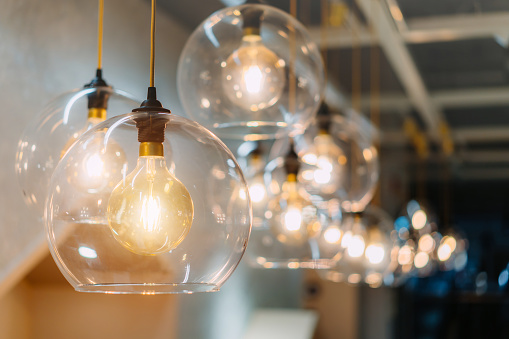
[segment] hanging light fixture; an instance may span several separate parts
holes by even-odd
[[[341,258],[332,269],[320,273],[322,278],[336,282],[347,282],[354,285],[364,283],[372,287],[379,287],[384,283],[384,279],[391,276],[394,265],[393,249],[395,244],[395,238],[392,225],[392,220],[388,214],[379,208],[374,206],[368,206],[363,212],[357,213],[348,213],[343,216],[343,221],[341,227],[341,236],[338,242],[342,253]]]
[[[263,176],[266,163],[264,151],[266,145],[261,143],[263,141],[244,141],[237,149],[236,155],[239,164],[245,176],[247,184],[249,188],[249,193],[251,198],[253,214],[253,224],[255,227],[261,225],[265,219],[265,213],[268,207],[268,193],[265,185]]]
[[[188,115],[224,138],[251,140],[269,139],[302,133],[312,120],[324,95],[324,69],[318,48],[312,41],[303,25],[287,13],[270,6],[249,4],[236,7],[229,7],[214,13],[199,26],[190,37],[181,55],[178,68],[178,85],[180,98]]]
[[[41,219],[44,212],[44,206],[52,173],[60,160],[74,142],[85,132],[100,122],[106,120],[107,113],[112,116],[136,107],[138,101],[129,94],[123,91],[115,89],[108,85],[102,77],[102,56],[103,14],[104,0],[99,0],[98,37],[98,64],[95,78],[81,89],[72,90],[59,96],[48,104],[42,111],[26,128],[18,144],[15,169],[18,180],[26,203]],[[125,156],[119,149],[109,154],[99,154],[91,149],[99,147],[101,136],[84,146],[90,148],[89,156],[80,163],[75,163],[69,170],[70,179],[78,186],[85,191],[98,191],[111,184],[108,177],[103,174],[121,170],[125,163]],[[108,163],[109,168],[103,166],[105,156],[111,157]]]
[[[145,101],[130,113],[112,118],[96,126],[77,140],[64,156],[53,174],[46,206],[46,227],[51,253],[62,273],[77,291],[88,292],[153,294],[162,293],[187,293],[217,291],[234,271],[245,251],[251,227],[251,208],[248,190],[242,173],[232,153],[215,135],[197,123],[172,114],[157,101],[154,77],[155,1],[152,0],[150,87]],[[69,179],[68,174],[74,163],[81,161],[90,155],[87,146],[101,134],[100,154],[123,150],[127,162],[122,171],[109,173],[110,180],[116,184],[98,194],[80,191]],[[75,212],[76,205],[87,210],[86,216]]]
[[[270,268],[301,268],[322,269],[331,267],[337,259],[339,249],[336,243],[333,227],[338,231],[341,220],[341,211],[339,203],[321,201],[318,206],[298,181],[301,162],[291,145],[290,150],[285,154],[270,161],[266,167],[264,177],[269,199],[263,222],[253,227],[248,255],[250,263],[255,267]]]
[[[373,197],[378,182],[379,172],[378,152],[374,146],[374,141],[377,137],[376,131],[367,120],[351,109],[342,114],[333,113],[327,116],[323,115],[318,117],[319,122],[312,125],[303,135],[295,137],[295,149],[302,161],[302,166],[298,179],[309,194],[320,200],[340,199],[342,208],[347,212],[360,212],[367,206]],[[289,138],[283,138],[275,141],[269,159],[277,158],[279,154],[283,154],[289,148]],[[324,126],[328,126],[326,132]]]

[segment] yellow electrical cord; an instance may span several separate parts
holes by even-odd
[[[102,57],[103,37],[103,27],[104,7],[104,0],[99,0],[98,19],[98,64],[97,68],[102,70]]]

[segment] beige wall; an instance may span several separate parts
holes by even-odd
[[[92,338],[97,339],[138,339],[142,338],[159,339],[176,339],[178,323],[178,308],[177,297],[169,295],[161,296],[117,295],[91,294],[75,292],[62,276],[53,262],[52,258],[48,256],[18,285],[0,300],[0,339],[7,339],[88,339]]]

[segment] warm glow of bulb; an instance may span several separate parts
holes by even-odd
[[[264,185],[260,183],[256,183],[258,184],[254,184],[249,187],[249,191],[252,202],[257,203],[261,202],[265,197],[266,195],[266,190]]]
[[[344,235],[341,241],[341,247],[346,248],[349,246],[352,240],[352,233],[351,231],[347,231]]]
[[[317,166],[321,169],[325,171],[330,172],[333,170],[333,166],[332,163],[328,157],[324,156],[320,156],[318,159],[318,161]]]
[[[280,62],[279,57],[273,52],[263,45],[260,35],[249,35],[243,37],[241,46],[231,54],[227,59],[225,65],[222,69],[223,75],[223,89],[230,100],[236,105],[250,111],[257,111],[272,106],[278,101],[281,96],[286,84],[286,77],[284,67]]]
[[[298,231],[301,227],[302,220],[302,216],[301,211],[295,208],[290,207],[284,216],[284,227],[289,231]]]
[[[327,171],[319,169],[318,169],[313,172],[313,177],[315,182],[319,184],[326,184],[330,182],[331,178],[331,173]]]
[[[412,263],[413,259],[413,252],[409,245],[405,245],[399,250],[398,255],[398,263],[403,266],[404,265],[408,265]]]
[[[456,250],[457,242],[455,238],[451,236],[445,236],[442,242],[450,247],[451,251],[454,252]]]
[[[340,241],[342,233],[340,229],[339,228],[335,226],[330,226],[324,233],[324,238],[327,243],[332,244],[336,244]]]
[[[102,176],[104,165],[104,163],[101,158],[99,154],[92,154],[86,161],[86,166],[85,164],[87,176],[91,178],[98,177]]]
[[[367,247],[365,252],[365,256],[371,264],[378,264],[382,262],[384,258],[385,254],[385,252],[384,247],[380,244],[372,244]]]
[[[423,228],[426,224],[427,220],[427,216],[425,212],[422,210],[418,210],[413,214],[412,219],[412,224],[415,229],[419,230]]]
[[[415,267],[419,268],[419,269],[424,267],[428,264],[429,260],[429,256],[427,253],[423,252],[420,252],[415,255],[414,262]]]
[[[358,235],[356,235],[352,237],[347,249],[348,255],[351,257],[356,258],[362,256],[364,252],[365,246],[365,242],[362,236]]]
[[[430,234],[426,234],[422,236],[421,237],[418,242],[418,247],[421,251],[429,253],[433,251],[435,247],[435,242],[433,238]]]
[[[453,251],[448,244],[444,243],[440,245],[437,252],[438,257],[440,261],[447,261],[451,256],[453,252]]]
[[[109,225],[116,240],[123,246],[136,254],[147,255],[154,255],[168,252],[177,247],[184,239],[191,227],[194,210],[193,203],[189,193],[184,185],[168,171],[164,158],[160,156],[141,156],[138,160],[138,165],[128,176],[117,185],[111,194],[108,205],[108,217]]]
[[[263,75],[262,72],[258,66],[254,65],[253,65],[248,68],[248,70],[244,72],[244,78],[245,86],[247,90],[248,93],[253,94],[259,93],[262,88]]]

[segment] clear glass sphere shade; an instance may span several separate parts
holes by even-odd
[[[78,89],[67,92],[59,96],[46,105],[43,109],[31,122],[25,129],[18,144],[15,167],[16,175],[26,203],[35,214],[42,218],[44,212],[44,208],[51,176],[61,158],[72,144],[85,132],[103,120],[95,117],[89,119],[88,96],[98,91],[108,92],[109,96],[107,113],[108,117],[119,115],[138,106],[140,101],[123,91],[106,87]],[[90,162],[98,161],[97,157]],[[123,159],[119,159],[120,164]],[[87,168],[82,168],[85,172]]]
[[[339,202],[335,200],[326,202],[313,200],[298,183],[286,182],[283,178],[285,174],[282,161],[275,164],[274,160],[268,167],[275,165],[281,180],[267,181],[267,173],[265,173],[266,185],[270,199],[264,215],[264,223],[254,224],[247,255],[249,262],[252,266],[262,268],[297,268],[326,269],[332,267],[340,257],[340,247],[335,243],[341,220],[341,211]],[[290,190],[288,184],[296,185]]]
[[[377,186],[379,175],[379,164],[378,153],[374,145],[378,137],[375,129],[366,119],[351,109],[343,114],[332,114],[329,134],[321,134],[316,124],[311,125],[303,135],[299,135],[293,138],[296,152],[301,160],[301,167],[298,179],[309,194],[325,200],[337,198],[342,201],[342,208],[348,212],[360,212],[368,205],[372,198]],[[269,160],[272,161],[279,158],[288,152],[290,145],[290,138],[282,138],[275,141],[270,153]]]
[[[145,159],[139,156],[138,132],[134,120],[147,119],[149,113],[140,112],[119,116],[103,122],[86,133],[70,148],[57,167],[52,177],[46,209],[47,216],[46,227],[52,255],[65,277],[78,291],[116,293],[187,293],[217,291],[234,271],[245,251],[251,228],[251,209],[248,189],[242,173],[233,155],[219,139],[197,123],[172,114],[157,113],[157,117],[167,119],[164,146],[164,159]],[[67,180],[68,169],[76,159],[81,159],[88,153],[82,146],[101,133],[105,133],[102,146],[105,153],[111,148],[121,147],[125,155],[126,167],[120,172],[111,174],[111,181],[116,184],[98,193],[85,193]],[[150,194],[150,178],[153,173],[154,192]],[[120,192],[127,187],[129,192]],[[134,219],[139,222],[130,224]]]
[[[342,256],[334,268],[326,272],[321,272],[321,277],[325,279],[337,282],[343,281],[353,284],[365,283],[373,287],[378,287],[385,283],[387,276],[392,276],[395,266],[393,250],[398,244],[395,236],[391,218],[384,211],[377,207],[369,206],[366,210],[359,214],[355,214],[349,213],[344,215],[341,227],[341,236],[338,242],[341,248]]]
[[[181,55],[178,67],[178,84],[180,99],[188,115],[221,137],[234,139],[253,140],[271,139],[302,133],[314,117],[324,94],[324,68],[319,51],[302,24],[283,11],[266,5],[244,5],[223,9],[213,14],[196,29],[187,42]],[[242,13],[246,8],[260,9],[263,13],[259,34],[244,35]]]

